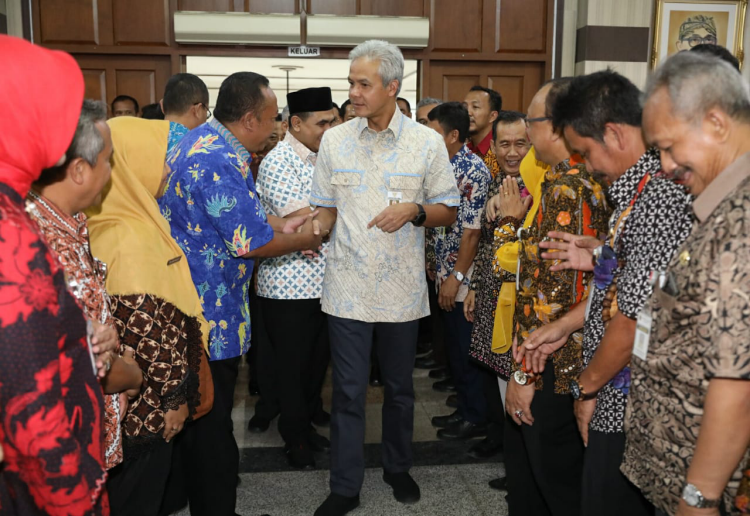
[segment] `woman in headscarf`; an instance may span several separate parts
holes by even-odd
[[[0,81],[0,92],[6,107],[0,121],[0,294],[0,441],[5,456],[0,475],[0,512],[4,515],[35,515],[58,514],[63,507],[66,515],[109,515],[106,493],[102,427],[103,411],[102,390],[97,381],[97,359],[88,343],[85,317],[67,288],[63,271],[48,250],[40,233],[24,211],[24,197],[43,169],[62,162],[76,128],[83,100],[84,84],[82,73],[72,57],[61,52],[48,51],[17,38],[0,36],[0,60],[6,80]],[[55,124],[47,124],[50,106],[55,112]]]
[[[92,254],[108,265],[106,288],[112,300],[112,310],[122,343],[136,350],[135,357],[145,377],[141,394],[129,406],[123,429],[124,463],[111,471],[108,486],[113,515],[131,515],[146,516],[158,514],[170,469],[173,441],[199,403],[198,372],[207,326],[184,252],[171,237],[169,224],[160,213],[156,199],[163,190],[166,177],[165,163],[170,126],[169,122],[123,117],[109,120],[114,149],[111,179],[104,191],[102,203],[87,210]]]

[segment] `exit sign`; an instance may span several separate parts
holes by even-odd
[[[320,57],[320,47],[295,46],[293,47],[288,47],[288,57]]]

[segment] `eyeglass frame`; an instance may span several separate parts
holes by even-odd
[[[679,41],[683,42],[687,42],[691,49],[697,46],[703,44],[711,44],[715,45],[719,42],[716,36],[708,34],[704,37],[698,36],[697,34],[693,34],[688,37],[684,38]],[[691,40],[695,40],[693,39],[697,40],[695,44],[692,43]],[[701,42],[697,42],[698,39]],[[713,40],[711,41],[705,41],[707,40]]]
[[[549,121],[552,120],[552,117],[545,116],[545,117],[528,118],[524,118],[524,122],[525,122],[527,128],[531,127],[530,126],[530,123],[537,122]]]
[[[204,103],[203,102],[199,102],[197,103],[192,104],[195,105],[199,105],[203,106],[206,110],[207,111],[207,115],[206,119],[208,120],[212,117],[212,113],[208,106]]]

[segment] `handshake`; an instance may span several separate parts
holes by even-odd
[[[292,234],[297,233],[309,237],[304,240],[305,247],[300,251],[309,258],[316,258],[322,249],[322,243],[329,239],[330,230],[321,228],[320,221],[316,218],[321,211],[315,210],[308,215],[300,215],[286,220],[282,230],[283,234]]]

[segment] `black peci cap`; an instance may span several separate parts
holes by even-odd
[[[287,94],[287,102],[289,109],[290,116],[299,113],[327,111],[333,109],[333,103],[330,87],[321,87],[319,88],[310,88],[304,89],[291,93]]]

